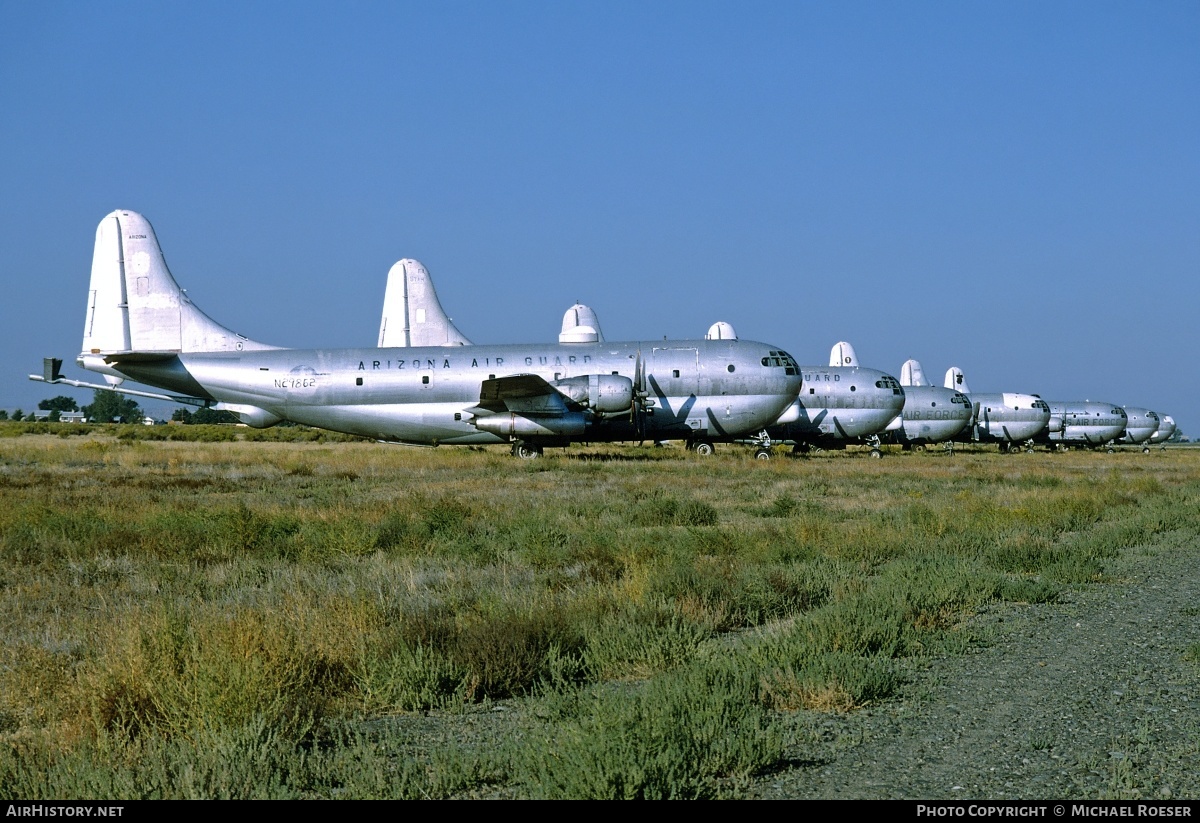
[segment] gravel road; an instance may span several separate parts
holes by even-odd
[[[973,799],[1200,798],[1200,663],[1185,656],[1187,649],[1200,643],[1200,548],[1168,535],[1151,546],[1134,549],[1110,573],[1118,582],[1071,588],[1055,604],[994,606],[972,619],[989,640],[977,653],[933,661],[909,672],[910,680],[899,698],[878,707],[842,715],[797,714],[789,718],[792,734],[787,766],[756,781],[751,795],[758,798]]]

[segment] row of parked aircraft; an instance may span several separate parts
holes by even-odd
[[[442,308],[426,268],[413,259],[400,260],[389,273],[376,348],[292,349],[263,344],[225,328],[200,310],[171,276],[153,229],[142,215],[121,209],[106,216],[97,229],[82,348],[76,364],[104,376],[104,385],[71,380],[60,375],[61,359],[47,358],[38,380],[228,410],[250,426],[264,427],[287,421],[408,445],[510,444],[515,455],[535,458],[547,447],[586,442],[681,440],[698,454],[711,454],[719,441],[751,444],[759,458],[770,458],[774,445],[791,445],[796,453],[862,443],[878,458],[883,442],[920,450],[933,443],[997,442],[1003,451],[1031,450],[1036,443],[1057,448],[1162,443],[1175,431],[1172,419],[1149,410],[1088,401],[1045,401],[1035,394],[970,392],[961,368],[950,368],[943,387],[931,386],[915,359],[903,363],[900,380],[880,370],[863,368],[849,343],[835,344],[828,365],[803,366],[779,346],[739,339],[729,323],[715,323],[702,339],[614,342],[605,340],[594,311],[579,303],[567,310],[557,344],[475,345],[457,329]],[[126,388],[127,379],[171,394]]]

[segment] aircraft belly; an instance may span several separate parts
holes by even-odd
[[[462,413],[462,403],[445,404],[387,404],[309,406],[293,408],[289,413],[290,419],[303,424],[327,428],[377,439],[435,444],[442,443],[500,443],[508,441],[494,435],[479,431],[465,419],[455,420],[453,415]]]

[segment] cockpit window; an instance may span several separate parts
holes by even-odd
[[[783,351],[771,351],[768,356],[761,358],[761,364],[765,367],[782,367],[786,369],[785,373],[789,375],[795,375],[799,374],[798,364],[790,355]]]
[[[875,382],[876,388],[887,389],[900,389],[900,384],[896,379],[890,376],[886,376]]]

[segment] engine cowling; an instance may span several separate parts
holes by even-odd
[[[561,415],[524,415],[513,412],[506,412],[474,418],[471,422],[477,429],[503,437],[571,437],[583,435],[586,427],[585,415],[581,412],[567,412]]]
[[[590,374],[556,381],[551,384],[561,393],[572,401],[599,413],[617,413],[630,411],[634,396],[633,385],[631,378],[617,375]]]

